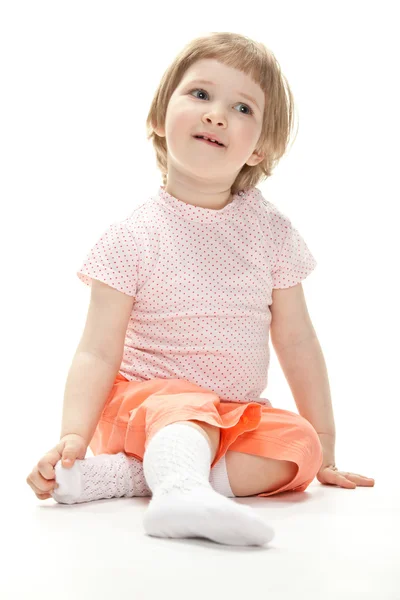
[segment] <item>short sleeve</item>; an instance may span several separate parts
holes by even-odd
[[[90,286],[92,279],[99,280],[116,289],[130,296],[135,296],[137,287],[138,254],[134,237],[123,222],[119,222],[113,224],[105,231],[97,242],[90,251],[77,275],[85,284]]]
[[[273,284],[273,289],[282,289],[294,286],[299,283],[304,279],[315,269],[317,262],[308,247],[302,236],[287,217],[280,213],[280,218],[278,219],[280,235],[284,237],[279,250],[279,246],[274,268],[272,272]]]

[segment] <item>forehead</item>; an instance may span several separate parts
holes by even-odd
[[[215,59],[201,59],[192,64],[186,71],[182,79],[187,81],[194,78],[212,79],[216,77],[227,83],[233,78],[236,84],[237,85],[252,86],[254,92],[259,86],[248,75],[233,67],[227,65]]]

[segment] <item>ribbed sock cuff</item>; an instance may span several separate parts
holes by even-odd
[[[226,465],[225,456],[223,456],[216,464],[211,470],[209,480],[211,485],[215,491],[226,497],[236,497],[232,491],[229,480]]]

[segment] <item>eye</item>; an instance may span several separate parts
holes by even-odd
[[[243,103],[238,103],[246,107],[249,111],[248,113],[244,113],[242,112],[241,114],[249,115],[250,116],[254,114],[254,112],[252,108],[247,105]],[[192,89],[189,93],[191,94],[193,92],[198,91],[202,93],[203,94],[208,94],[206,91],[200,88],[194,88],[196,89]]]

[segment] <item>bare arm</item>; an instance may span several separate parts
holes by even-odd
[[[84,332],[72,362],[68,375],[65,388],[62,421],[60,438],[69,433],[79,434],[89,443],[92,438],[106,401],[111,390],[122,361],[125,335],[132,309],[134,298],[123,293],[97,280],[92,280],[91,299]]]
[[[73,359],[68,375],[65,388],[60,440],[65,434],[74,433],[80,435],[89,443],[92,438],[106,401],[110,392],[119,368],[88,352],[77,351]]]

